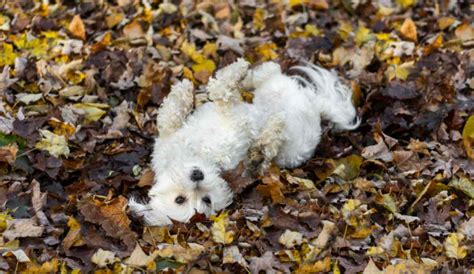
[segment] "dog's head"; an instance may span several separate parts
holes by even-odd
[[[166,165],[168,167],[158,170],[155,169],[155,183],[149,192],[150,202],[146,205],[142,205],[132,201],[130,204],[131,208],[139,215],[143,216],[148,225],[161,225],[170,224],[172,220],[183,222],[187,222],[193,217],[195,213],[200,213],[208,216],[228,206],[232,201],[232,192],[228,186],[226,181],[220,177],[220,171],[215,165],[198,159],[189,160],[176,159]]]

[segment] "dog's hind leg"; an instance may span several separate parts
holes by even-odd
[[[285,124],[282,118],[277,115],[275,115],[268,120],[264,128],[253,145],[249,148],[248,157],[246,164],[246,168],[252,175],[263,174],[269,167],[272,161],[278,154],[283,143],[284,139],[283,131],[284,133]]]
[[[158,130],[161,137],[166,137],[170,135],[180,128],[193,107],[193,84],[189,80],[185,79],[173,85],[170,92],[163,102],[158,110],[157,123]]]
[[[209,99],[215,102],[220,105],[226,105],[241,101],[241,96],[239,91],[239,87],[240,83],[246,75],[249,67],[249,63],[242,58],[239,58],[237,61],[217,71],[216,76],[210,79],[207,88]]]
[[[243,87],[249,89],[256,89],[264,83],[274,76],[282,74],[280,64],[273,62],[265,62],[251,70],[249,70],[246,76],[243,81]]]

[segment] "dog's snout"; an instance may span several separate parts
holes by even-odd
[[[204,175],[202,171],[196,168],[195,167],[191,173],[190,179],[194,182],[198,182],[203,180],[204,179]]]

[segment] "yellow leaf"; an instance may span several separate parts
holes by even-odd
[[[467,155],[469,159],[474,159],[474,114],[472,114],[467,120],[467,121],[463,129],[462,135],[463,143]]]
[[[374,37],[370,29],[366,28],[364,25],[360,25],[355,35],[355,41],[358,47],[362,46],[365,43],[373,39]]]
[[[261,8],[257,8],[255,11],[253,21],[253,27],[254,29],[259,31],[264,29],[265,28],[265,24],[264,19],[265,11]]]
[[[407,62],[400,65],[392,65],[386,70],[385,74],[389,81],[393,80],[395,78],[403,80],[406,80],[411,71],[414,66],[414,62],[412,60],[411,62]]]
[[[201,62],[197,64],[192,65],[192,70],[197,73],[197,72],[206,71],[212,73],[216,69],[216,65],[215,64],[212,60],[208,59],[206,59]]]
[[[368,226],[362,226],[364,227],[360,227],[355,230],[355,232],[350,235],[352,238],[359,239],[364,239],[371,235],[373,230],[372,227]]]
[[[27,48],[33,56],[38,57],[44,57],[48,55],[49,46],[47,40],[45,39],[31,39],[33,40],[27,42],[26,46],[26,50]]]
[[[53,132],[58,135],[62,135],[63,136],[68,137],[74,134],[76,130],[75,126],[68,122],[63,122],[55,118],[53,118],[48,121],[48,124],[54,128],[54,130]]]
[[[322,260],[316,262],[312,264],[308,264],[306,263],[300,266],[301,267],[294,272],[296,273],[312,273],[329,272],[331,268],[331,266],[330,261],[331,263],[330,257],[326,257]]]
[[[366,253],[366,255],[370,256],[374,256],[383,254],[385,252],[383,248],[379,246],[374,246],[376,247],[369,247]]]
[[[105,18],[108,28],[112,28],[121,23],[122,21],[125,17],[123,13],[119,12],[112,11],[112,13]]]
[[[402,7],[403,8],[407,8],[412,6],[418,1],[416,0],[396,0],[396,3]]]
[[[458,259],[463,259],[467,254],[467,247],[465,246],[460,246],[459,242],[463,240],[464,239],[464,235],[460,233],[450,233],[446,239],[444,243],[444,247],[446,252],[446,254],[449,258]]]
[[[265,61],[267,61],[275,59],[279,56],[278,55],[275,51],[277,49],[277,45],[272,42],[268,43],[267,43],[259,45],[256,50],[262,56],[262,60]]]
[[[210,219],[214,222],[211,228],[212,236],[213,240],[217,243],[228,244],[232,242],[234,238],[234,231],[226,231],[227,226],[229,225],[229,221],[228,214],[227,212],[223,212],[218,216],[211,216]]]
[[[84,24],[79,15],[75,15],[70,23],[68,27],[68,29],[74,36],[83,40],[86,40],[86,33]]]
[[[194,62],[198,63],[202,63],[205,59],[205,57],[201,54],[197,52],[196,47],[194,43],[189,43],[185,41],[181,46],[181,51],[186,55],[191,58]]]
[[[453,24],[456,20],[454,17],[442,17],[438,19],[438,27],[442,30],[446,29],[447,28]]]
[[[0,14],[0,31],[9,31],[10,29],[10,18],[4,15]]]
[[[107,108],[110,106],[104,104],[86,103],[78,103],[73,105],[74,108],[78,109],[83,111],[85,116],[86,122],[98,121],[98,120],[107,112],[102,109]]]
[[[383,206],[390,211],[390,212],[395,213],[398,211],[396,203],[394,199],[388,194],[384,194],[376,197],[376,202],[381,205]]]
[[[12,220],[13,218],[8,215],[8,212],[0,212],[0,231],[4,231],[7,227],[7,222],[8,220]]]
[[[341,210],[342,215],[347,224],[353,226],[357,226],[358,222],[356,216],[354,216],[353,212],[361,205],[361,201],[357,199],[350,199],[346,201]]]
[[[0,48],[0,66],[6,66],[13,65],[15,62],[15,60],[18,55],[14,52],[13,47],[12,45],[7,43],[3,43]]]
[[[32,263],[28,264],[27,268],[29,273],[57,273],[59,268],[58,259],[56,258],[54,258],[50,261],[45,262],[41,265],[39,265]]]
[[[50,154],[58,158],[62,155],[66,156],[67,157],[68,156],[70,151],[68,147],[67,140],[64,136],[57,135],[48,130],[43,130],[39,129],[40,133],[42,137],[42,139],[38,142],[37,142],[35,146],[36,148],[48,151]]]
[[[305,28],[305,33],[309,36],[319,36],[323,34],[324,33],[320,30],[314,25],[310,24],[306,24],[304,30]]]
[[[464,193],[472,199],[474,199],[474,182],[472,181],[468,178],[464,177],[459,177],[461,178],[454,178],[450,181],[448,185],[463,192]]]
[[[353,154],[347,157],[339,159],[333,161],[335,169],[332,172],[332,174],[335,174],[342,178],[346,180],[350,180],[355,178],[359,175],[360,167],[361,166],[363,162],[363,158],[361,156]]]
[[[192,81],[194,83],[196,83],[196,81],[191,70],[189,68],[185,67],[183,69],[183,76],[188,79]]]
[[[290,0],[289,3],[290,8],[292,8],[296,6],[305,5],[303,6],[308,6],[311,8],[319,10],[326,10],[330,7],[329,6],[326,0]]]
[[[350,22],[342,21],[341,23],[340,21],[340,26],[338,30],[337,31],[341,38],[345,41],[349,38],[350,35],[353,30],[352,25],[351,26]]]
[[[391,38],[391,34],[389,33],[377,33],[376,36],[377,40],[382,41],[389,41]]]
[[[416,42],[417,40],[417,31],[416,26],[411,18],[407,18],[403,23],[400,29],[400,31],[403,37],[412,41]]]
[[[211,56],[215,56],[218,48],[216,43],[214,43],[206,42],[202,50],[202,54],[207,57]]]

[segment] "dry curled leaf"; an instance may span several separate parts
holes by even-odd
[[[68,29],[74,36],[83,40],[86,40],[86,32],[84,24],[80,16],[79,15],[75,15],[71,21],[69,25]]]

